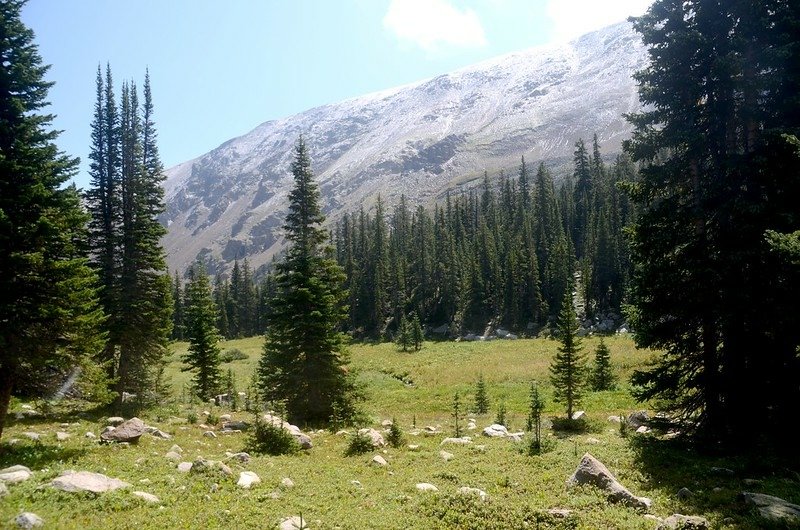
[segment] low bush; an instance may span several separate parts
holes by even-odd
[[[265,421],[256,415],[251,433],[248,438],[246,445],[246,451],[254,453],[273,455],[293,454],[299,451],[300,447],[296,440],[288,431],[281,427]]]

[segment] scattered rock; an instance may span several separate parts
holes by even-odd
[[[15,518],[15,522],[18,528],[27,529],[25,530],[44,526],[44,522],[41,517],[31,512],[23,512]]]
[[[675,530],[679,529],[684,530],[707,530],[709,527],[709,523],[706,518],[698,516],[688,516],[680,514],[673,514],[662,521],[657,528],[657,530]]]
[[[417,483],[416,485],[416,489],[421,492],[438,492],[438,488],[434,485],[429,483]]]
[[[381,422],[381,426],[386,427],[386,428],[391,427],[392,423],[392,420],[388,419],[386,419]]]
[[[420,445],[418,444],[410,444],[406,447],[411,451],[417,451],[420,449]]]
[[[146,492],[140,491],[135,491],[131,493],[149,503],[160,503],[160,499],[156,496],[152,494]]]
[[[166,458],[170,460],[176,461],[180,461],[182,457],[179,453],[172,451],[170,451],[165,454]]]
[[[439,456],[446,462],[451,460],[455,457],[454,456],[453,454],[443,450],[439,452]]]
[[[22,435],[28,438],[33,441],[40,441],[41,436],[39,433],[31,432],[23,432]]]
[[[644,425],[638,427],[635,432],[638,434],[646,434],[650,432],[650,431],[649,427],[648,427]]]
[[[649,416],[646,410],[640,410],[632,413],[628,416],[627,421],[628,426],[633,429],[637,429],[646,424],[649,420]]]
[[[466,428],[466,429],[471,431],[477,429],[477,426],[475,422],[469,422]]]
[[[85,438],[90,439],[95,439],[98,437],[92,432],[86,432],[84,436]]]
[[[489,437],[505,437],[508,435],[508,431],[506,427],[502,425],[497,424],[493,424],[483,429],[483,435]]]
[[[68,433],[60,431],[59,431],[55,433],[56,440],[60,442],[61,442],[65,441],[71,437],[72,436]]]
[[[97,473],[85,471],[76,472],[74,471],[66,471],[50,483],[54,488],[68,492],[88,491],[96,493],[101,493],[118,489],[130,487],[129,483]]]
[[[485,491],[477,488],[464,486],[458,489],[458,493],[464,495],[472,495],[477,496],[483,501],[487,500],[487,495]]]
[[[146,430],[146,425],[138,418],[134,417],[119,424],[114,430],[108,432],[104,432],[100,435],[102,440],[110,442],[123,442],[136,443]]]
[[[735,475],[734,471],[728,468],[720,467],[712,467],[710,470],[711,473],[715,475],[721,476],[725,476],[729,477]]]
[[[107,423],[113,426],[116,426],[123,423],[125,421],[123,417],[113,416],[115,417],[110,417],[107,419]]]
[[[380,466],[385,466],[387,465],[387,461],[380,455],[375,455],[372,459],[372,463],[377,465]]]
[[[177,467],[178,472],[186,473],[190,472],[193,466],[194,465],[190,462],[180,462]]]
[[[362,485],[359,480],[351,480],[351,484],[354,486],[359,487],[359,488],[363,486]]]
[[[290,489],[294,487],[296,485],[295,484],[290,478],[286,477],[281,480],[281,486],[286,489]]]
[[[612,415],[607,417],[608,422],[619,423],[621,422],[621,420],[620,416]]]
[[[311,449],[313,445],[311,438],[300,430],[299,427],[286,422],[279,417],[268,413],[263,416],[263,420],[277,427],[283,428],[293,436],[302,449]]]
[[[568,485],[590,484],[607,492],[609,501],[621,503],[625,505],[639,509],[648,510],[651,504],[651,500],[644,497],[637,497],[620,484],[610,471],[598,460],[586,452],[573,475],[567,481]]]
[[[552,508],[548,510],[548,514],[558,518],[569,518],[572,514],[572,510],[563,508]]]
[[[471,438],[467,436],[463,437],[456,438],[452,437],[445,438],[440,444],[440,446],[449,444],[460,445],[464,445],[471,444],[472,442]]]
[[[219,419],[220,421],[225,422],[231,421],[232,417],[230,414],[224,414],[219,417]]]
[[[279,530],[303,530],[308,528],[306,521],[302,517],[298,516],[291,516],[293,517],[288,517],[282,520],[279,526]]]
[[[357,433],[361,436],[365,436],[371,440],[373,447],[384,447],[386,444],[382,435],[382,434],[375,430],[370,428],[366,428],[364,429],[360,429]]]
[[[245,421],[227,421],[222,424],[222,429],[230,431],[245,431],[250,428],[250,424]]]
[[[260,477],[256,473],[249,471],[242,471],[238,481],[236,485],[242,488],[250,489],[253,484],[260,483],[261,481]]]
[[[249,454],[245,452],[238,452],[240,453],[235,453],[230,456],[230,458],[239,462],[243,464],[245,464],[249,463],[250,459],[251,458]]]
[[[175,444],[170,448],[171,453],[172,452],[176,452],[174,453],[182,454],[183,452],[183,450],[179,445]]]
[[[758,479],[751,479],[747,478],[742,480],[742,484],[748,487],[758,487],[763,485],[763,481]]]
[[[681,500],[686,500],[693,496],[693,492],[687,488],[683,487],[676,493],[676,497]]]
[[[19,465],[15,465],[10,467],[0,470],[0,483],[7,484],[15,484],[23,482],[31,478],[32,474],[31,470],[25,466]]]
[[[572,418],[573,421],[587,420],[587,416],[585,412],[585,411],[580,410],[582,411],[577,411],[573,413]]]
[[[205,431],[203,434],[204,437],[211,438],[217,438],[217,436],[215,432],[213,431]]]
[[[590,437],[586,439],[586,443],[589,444],[595,445],[603,443],[600,440],[592,437]]]
[[[166,440],[170,440],[172,437],[172,435],[158,429],[154,429],[150,431],[148,431],[151,435],[157,438]]]
[[[800,506],[795,504],[790,503],[778,497],[759,493],[746,492],[742,492],[739,497],[748,505],[756,507],[761,517],[773,522],[786,524],[790,526],[800,524]]]

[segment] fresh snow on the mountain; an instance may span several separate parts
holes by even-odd
[[[211,272],[222,270],[236,258],[247,257],[255,267],[264,264],[281,246],[280,228],[285,214],[286,196],[292,184],[289,170],[293,145],[300,134],[306,137],[328,216],[334,219],[345,211],[371,206],[379,193],[392,205],[403,193],[413,203],[430,203],[447,191],[479,183],[485,170],[494,178],[501,169],[514,173],[523,154],[531,165],[541,160],[567,172],[575,142],[580,136],[588,142],[596,132],[605,154],[616,152],[631,130],[622,115],[639,109],[636,87],[630,75],[645,64],[646,53],[639,37],[626,22],[585,35],[568,44],[535,48],[503,56],[420,82],[318,107],[286,118],[265,122],[247,134],[229,141],[205,155],[169,169],[165,183],[169,232],[164,241],[171,267],[182,271],[196,259],[206,260]]]

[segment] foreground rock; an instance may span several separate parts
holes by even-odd
[[[706,530],[710,528],[708,520],[706,518],[698,516],[688,516],[680,514],[674,514],[664,520],[658,525],[657,530]]]
[[[263,417],[264,421],[277,427],[283,428],[293,436],[302,449],[311,449],[313,445],[311,438],[300,430],[297,426],[291,424],[283,420],[278,416],[267,413]]]
[[[634,495],[618,482],[611,472],[598,460],[586,452],[573,475],[567,481],[567,485],[577,485],[588,484],[600,488],[608,493],[608,500],[612,502],[617,502],[635,508],[645,510],[649,509],[652,501],[648,498],[644,497],[638,497]]]
[[[253,485],[261,482],[260,477],[256,473],[248,471],[240,472],[240,476],[236,486],[246,489],[250,489]]]
[[[146,432],[147,428],[143,421],[135,417],[120,424],[114,429],[110,431],[104,431],[100,436],[102,440],[109,442],[121,442],[136,443],[142,435]]]
[[[306,521],[302,517],[298,516],[291,516],[293,517],[288,517],[282,520],[279,526],[279,530],[304,530],[308,528]]]
[[[387,465],[387,461],[380,455],[375,455],[372,459],[372,463],[378,466],[382,467]]]
[[[381,433],[373,429],[368,428],[358,430],[358,436],[364,436],[370,439],[372,446],[376,448],[383,447],[386,445],[385,441]]]
[[[31,470],[25,466],[19,465],[16,465],[0,470],[0,483],[9,484],[15,484],[26,481],[32,476]]]
[[[772,522],[793,525],[800,525],[800,505],[790,503],[778,497],[764,494],[748,492],[744,492],[740,494],[740,498],[748,505],[756,507],[760,516]]]
[[[66,471],[50,483],[52,487],[63,491],[70,492],[89,491],[95,493],[103,493],[109,491],[130,487],[129,483],[97,473],[84,471],[77,472],[73,471]]]
[[[429,483],[417,483],[416,485],[416,489],[421,492],[439,492],[438,488],[434,485]]]
[[[15,522],[18,527],[24,529],[30,529],[44,526],[44,522],[41,517],[31,512],[24,512],[15,518]]]
[[[483,429],[483,435],[489,437],[504,437],[508,436],[508,431],[506,427],[502,425],[497,424],[493,424]]]
[[[139,491],[132,492],[133,495],[142,499],[146,502],[154,504],[160,503],[160,499],[156,496],[147,492]]]

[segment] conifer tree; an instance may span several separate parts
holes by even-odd
[[[403,314],[401,316],[397,331],[396,343],[405,353],[413,343],[411,332],[411,328],[407,318]]]
[[[182,341],[184,338],[184,296],[182,283],[177,271],[176,269],[174,276],[172,288],[173,310],[172,340]]]
[[[0,249],[0,419],[0,437],[4,426],[10,399],[15,386],[29,382],[45,370],[70,370],[77,366],[82,367],[87,381],[99,374],[95,356],[103,349],[102,314],[98,307],[95,275],[88,266],[80,242],[85,239],[86,217],[81,209],[79,197],[74,187],[64,187],[64,183],[75,173],[78,161],[60,152],[54,142],[59,133],[48,129],[54,116],[42,112],[51,83],[44,80],[48,67],[43,65],[32,32],[20,20],[21,0],[0,3],[0,99]]]
[[[276,266],[276,291],[263,352],[258,368],[261,390],[267,401],[284,401],[291,422],[319,424],[329,422],[335,413],[339,419],[352,419],[355,414],[355,406],[358,396],[352,375],[348,373],[345,337],[338,329],[347,316],[347,293],[341,288],[345,277],[333,258],[333,251],[324,244],[328,234],[320,227],[325,218],[321,211],[319,190],[314,180],[306,145],[302,137],[297,142],[291,170],[296,184],[289,196],[289,210],[284,227],[289,246],[283,261]]]
[[[476,384],[475,403],[475,412],[478,414],[487,414],[490,408],[490,404],[487,392],[485,380],[483,374],[480,374]]]
[[[597,391],[610,390],[614,388],[614,376],[612,370],[610,359],[610,350],[602,338],[595,351],[595,357],[590,382],[593,390]]]
[[[582,351],[582,340],[577,336],[578,327],[577,318],[572,302],[572,292],[570,287],[566,289],[561,306],[562,306],[558,321],[558,339],[561,345],[558,349],[550,368],[551,376],[551,382],[554,388],[554,401],[564,404],[567,419],[571,419],[576,406],[581,402],[586,382],[585,355]]]
[[[538,454],[542,450],[541,435],[541,429],[542,425],[541,416],[544,410],[545,404],[540,392],[536,381],[532,381],[530,391],[529,412],[527,420],[527,430],[531,432],[532,437],[529,448],[530,454]]]
[[[206,401],[212,398],[219,393],[221,382],[221,364],[219,342],[221,338],[216,327],[216,309],[212,296],[210,283],[204,266],[198,262],[190,270],[189,282],[186,288],[186,337],[189,342],[189,348],[183,359],[186,366],[184,370],[193,371],[193,391],[201,400]]]
[[[411,340],[415,351],[420,351],[422,348],[424,340],[424,332],[422,327],[418,316],[416,312],[413,311],[410,325],[411,329]]]

